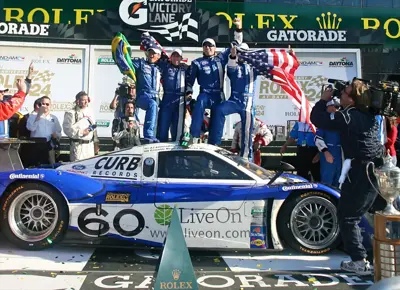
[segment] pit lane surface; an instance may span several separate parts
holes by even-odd
[[[158,260],[158,252],[153,252],[149,250],[117,249],[103,248],[99,249],[59,246],[49,250],[36,252],[20,250],[6,242],[0,233],[0,290],[89,290],[112,289],[152,289],[152,279]],[[288,251],[281,253],[257,254],[250,254],[235,252],[220,252],[191,251],[192,263],[198,279],[199,289],[282,289],[344,289],[366,289],[373,284],[373,276],[367,276],[362,277],[341,271],[339,265],[341,260],[347,258],[343,253],[338,251],[324,256],[314,256],[300,255],[296,252]]]

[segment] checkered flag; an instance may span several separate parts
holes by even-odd
[[[317,76],[316,76],[311,79],[308,84],[310,86],[315,86],[320,87],[325,84],[326,84],[328,78],[325,77],[321,75]]]
[[[48,71],[50,70],[46,70],[44,71],[39,73],[34,77],[33,81],[39,82],[41,81],[45,83],[48,82],[50,82],[52,78],[55,74],[55,73]]]
[[[217,42],[221,42],[230,43],[230,38],[231,32],[229,28],[229,24],[227,20],[224,20],[224,18],[211,13],[211,12],[206,10],[198,9],[197,12],[200,16],[199,21],[200,25],[199,29],[200,29],[200,39],[211,38]]]
[[[187,13],[182,16],[182,21],[180,24],[178,21],[171,23],[163,25],[155,25],[149,26],[153,29],[137,29],[143,31],[161,34],[163,37],[171,42],[176,40],[180,40],[183,38],[189,38],[194,40],[197,42],[199,41],[198,32],[198,21],[192,18],[191,17],[192,13]]]

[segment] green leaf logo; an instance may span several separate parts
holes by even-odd
[[[162,205],[157,208],[154,213],[154,217],[156,222],[161,225],[169,225],[169,224],[171,220],[173,210],[171,206],[164,204],[166,205]]]

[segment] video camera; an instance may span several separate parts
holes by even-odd
[[[370,85],[371,81],[354,77],[352,81],[347,81],[335,79],[328,79],[327,81],[332,84],[334,89],[333,93],[333,97],[337,97],[340,98],[342,91],[355,80],[359,80],[367,85],[371,93],[371,103],[370,108],[374,114],[378,115],[389,116],[387,117],[400,115],[399,85],[397,82],[387,81],[380,81],[377,86]]]
[[[124,98],[129,96],[129,89],[130,85],[127,81],[127,79],[128,78],[124,77],[122,83],[118,83],[119,87],[117,88],[116,93],[117,94],[121,97]]]

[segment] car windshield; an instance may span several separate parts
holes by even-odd
[[[253,173],[254,174],[263,179],[270,179],[275,175],[275,171],[267,170],[262,167],[250,162],[247,160],[239,156],[234,154],[227,150],[221,148],[221,149],[216,150],[217,153],[222,155],[236,162],[237,164],[242,166]]]

